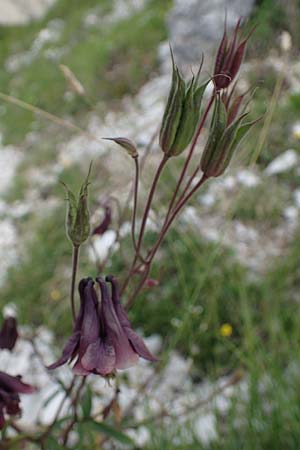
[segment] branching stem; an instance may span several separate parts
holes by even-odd
[[[76,318],[75,297],[75,291],[76,277],[78,264],[79,256],[79,247],[75,246],[73,246],[72,261],[72,272],[71,283],[70,296],[71,306],[73,319],[74,323]]]

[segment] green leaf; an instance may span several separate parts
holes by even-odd
[[[89,418],[91,414],[92,404],[92,392],[90,387],[88,385],[82,400],[82,404],[81,405],[84,418]]]
[[[60,389],[55,390],[46,400],[45,400],[43,404],[43,408],[47,408],[45,407],[48,406],[48,405],[56,396],[62,392],[62,390]]]
[[[63,450],[65,447],[59,444],[57,440],[53,437],[49,436],[47,439],[45,447],[48,450]]]
[[[133,442],[131,438],[122,432],[121,432],[117,430],[111,426],[106,424],[107,423],[93,421],[89,421],[85,423],[95,430],[108,436],[122,443],[130,445],[133,445]]]

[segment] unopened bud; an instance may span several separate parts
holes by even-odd
[[[219,148],[219,144],[224,131],[226,127],[227,120],[227,116],[225,107],[223,102],[219,96],[217,96],[215,102],[214,108],[209,135],[206,145],[203,152],[200,164],[201,170],[208,176],[206,177],[214,176],[212,173],[212,166],[213,168],[218,157]]]
[[[172,156],[176,156],[183,152],[187,147],[191,141],[195,133],[200,117],[200,111],[201,103],[205,89],[208,83],[208,81],[198,88],[194,85],[194,81],[193,79],[190,86],[188,89],[184,100],[182,112],[180,120],[175,139],[170,152]]]
[[[82,185],[77,199],[71,190],[62,182],[67,194],[68,209],[67,207],[66,229],[67,235],[71,241],[74,247],[78,247],[88,239],[90,232],[90,218],[88,206],[88,194],[89,178],[91,169],[91,165],[88,174],[85,180]]]
[[[200,111],[201,103],[205,89],[208,82],[198,87],[198,81],[202,65],[201,63],[198,74],[187,85],[181,76],[176,65],[175,66],[173,55],[171,50],[173,72],[170,92],[164,114],[160,132],[160,145],[162,149],[167,156],[176,156],[183,152],[190,143],[195,133],[200,117]]]
[[[101,138],[103,139],[112,141],[116,143],[126,150],[129,155],[133,158],[137,158],[138,157],[138,153],[137,148],[134,142],[131,140],[127,138],[123,137],[118,137],[114,138]]]
[[[240,116],[233,122],[228,122],[228,118],[221,99],[217,96],[215,107],[210,134],[205,148],[202,157],[200,165],[202,170],[207,178],[212,177],[217,177],[223,174],[229,164],[236,149],[241,141],[254,124],[260,119],[255,120],[251,122],[242,123],[243,119],[249,114],[245,113]]]
[[[172,82],[167,103],[164,114],[160,131],[159,140],[160,146],[164,153],[169,156],[172,156],[172,146],[175,140],[182,112],[185,96],[185,90],[186,88],[185,83],[181,76],[177,67],[175,64],[172,51],[171,50],[172,64]]]

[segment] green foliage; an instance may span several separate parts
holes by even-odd
[[[131,311],[131,317],[135,326],[141,326],[146,334],[159,333],[163,330],[165,347],[171,349],[177,348],[186,356],[192,356],[200,374],[203,375],[217,364],[221,372],[233,366],[232,345],[238,345],[244,327],[241,315],[240,305],[244,302],[256,304],[256,288],[247,280],[246,271],[239,264],[235,262],[232,254],[218,245],[205,243],[196,233],[186,233],[171,231],[158,259],[154,264],[151,276],[159,280],[160,286],[140,295]],[[221,336],[220,329],[225,322],[233,326],[233,334],[229,342]]]
[[[134,94],[148,77],[156,63],[157,55],[156,49],[159,42],[165,38],[164,14],[170,5],[169,1],[150,0],[143,11],[112,25],[102,25],[103,15],[108,14],[112,6],[109,1],[90,0],[86,2],[78,1],[76,7],[70,9],[68,0],[59,0],[43,20],[26,26],[0,29],[3,39],[0,57],[1,65],[0,76],[1,90],[59,116],[67,114],[77,115],[89,111],[91,103],[95,105],[106,100],[119,99],[123,94]],[[34,125],[33,113],[6,104],[1,117],[2,131],[7,142],[19,142],[27,131]],[[87,101],[75,95],[64,101],[66,85],[62,74],[58,67],[60,63],[67,65],[73,71],[89,93]],[[46,27],[55,29],[55,23],[61,23],[65,24],[57,42],[46,42],[36,55],[32,53],[32,43],[39,31]],[[9,56],[24,54],[24,52],[31,55],[30,63],[24,65],[15,72],[9,73],[5,70]],[[98,15],[100,25],[89,27],[84,25],[84,19],[91,9]],[[49,59],[49,52],[61,52],[62,56],[57,59]],[[14,127],[17,121],[18,127]]]
[[[288,22],[286,12],[285,10],[279,1],[267,0],[260,0],[256,2],[256,7],[248,24],[249,30],[255,25],[255,37],[249,43],[249,53],[253,55],[257,55],[261,56],[266,54],[272,44],[275,45],[279,30],[286,30]]]
[[[283,185],[269,178],[256,186],[257,187],[242,187],[239,191],[236,199],[230,207],[232,217],[237,218],[243,221],[252,221],[269,223],[274,225],[276,223],[282,218],[282,214],[284,209],[288,204],[290,197],[289,190]]]
[[[30,225],[31,229],[34,229],[34,235],[27,244],[26,253],[18,265],[9,271],[7,281],[4,287],[1,291],[1,307],[12,301],[17,305],[21,322],[30,323],[34,326],[47,323],[52,329],[58,322],[70,325],[70,321],[68,309],[68,305],[65,300],[67,293],[68,287],[59,280],[59,273],[63,266],[70,261],[71,255],[71,247],[69,242],[65,239],[64,221],[65,213],[63,209],[54,212],[55,217],[50,217],[41,221],[35,222],[31,220]],[[59,292],[59,300],[55,301],[51,296],[52,289]],[[64,328],[61,332],[66,333]]]

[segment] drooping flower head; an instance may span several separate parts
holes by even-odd
[[[15,317],[12,317],[8,316],[10,317],[6,317],[3,323],[2,327],[0,331],[0,349],[5,349],[12,350],[14,347],[16,343],[18,336],[17,326],[17,322]]]
[[[68,362],[76,361],[73,367],[73,373],[84,376],[92,373],[107,376],[115,373],[116,370],[128,368],[137,363],[139,357],[152,361],[157,360],[149,351],[141,338],[133,330],[127,315],[121,304],[116,280],[112,277],[107,277],[106,281],[112,284],[110,293],[107,283],[99,276],[96,281],[100,289],[101,297],[100,302],[95,286],[95,282],[90,278],[82,279],[79,284],[79,290],[81,301],[80,309],[75,322],[73,333],[63,350],[62,355],[57,361],[47,368],[54,369]]]
[[[21,377],[17,376],[18,377],[12,376],[0,371],[0,429],[4,428],[5,422],[5,415],[16,415],[21,413],[20,404],[20,399],[19,394],[30,394],[36,391],[36,388],[28,384],[26,384],[21,381]]]

